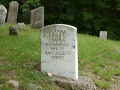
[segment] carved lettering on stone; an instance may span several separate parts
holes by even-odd
[[[69,78],[76,79],[74,80],[78,79],[78,58],[77,41],[77,28],[69,25],[61,24],[52,24],[54,25],[49,25],[42,28],[41,29],[41,67],[43,72],[51,73],[52,74],[58,76]]]

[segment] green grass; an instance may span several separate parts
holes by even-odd
[[[87,36],[89,35],[83,35],[79,34],[78,37],[79,56],[79,75],[84,75],[90,77],[94,80],[96,85],[98,86],[99,90],[106,89],[104,90],[108,90],[113,83],[119,85],[120,75],[120,42],[118,41],[106,40],[102,40],[97,37]],[[114,80],[114,81],[111,80],[115,79]]]
[[[40,32],[39,30],[31,29],[29,25],[26,25],[26,27],[25,31],[18,31],[20,35],[16,36],[9,36],[8,31],[9,26],[12,26],[9,24],[5,24],[5,26],[0,26],[0,85],[1,85],[0,89],[5,90],[11,90],[14,88],[8,85],[2,85],[7,82],[8,80],[13,79],[18,80],[20,83],[20,90],[24,90],[26,86],[28,83],[32,83],[42,87],[43,89],[41,90],[65,90],[61,88],[55,84],[52,80],[43,73],[40,70]],[[91,78],[97,86],[98,90],[102,90],[103,89],[108,90],[113,83],[115,84],[119,84],[120,76],[120,42],[118,41],[106,40],[102,40],[97,37],[79,34],[78,35],[78,51],[79,72],[79,76],[83,75]],[[65,89],[67,90],[69,90],[70,89]]]

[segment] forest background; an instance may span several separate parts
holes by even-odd
[[[30,16],[31,10],[41,6],[44,6],[44,25],[57,24],[68,24],[77,27],[78,31],[78,33],[86,34],[95,36],[99,36],[99,32],[102,31],[107,31],[108,33],[108,39],[119,40],[120,42],[120,0],[17,0],[17,1],[19,4],[18,17],[17,22],[23,22],[26,24],[30,24]],[[7,9],[8,11],[9,7],[9,3],[13,0],[0,0],[0,4],[4,5]]]

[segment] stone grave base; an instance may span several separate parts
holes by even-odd
[[[60,77],[54,76],[52,76],[52,77],[56,84],[63,88],[69,88],[71,90],[95,90],[98,88],[96,86],[90,78],[83,76],[79,76],[78,80],[74,80]]]

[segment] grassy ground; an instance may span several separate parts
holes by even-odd
[[[42,90],[63,90],[63,88],[61,88],[55,84],[52,80],[43,73],[40,70],[40,31],[31,29],[29,25],[26,26],[26,30],[24,31],[18,31],[20,35],[16,36],[9,36],[8,32],[9,24],[5,24],[5,26],[0,26],[0,90],[13,90],[13,87],[5,84],[7,81],[12,79],[13,80],[18,80],[20,83],[20,90],[25,90],[25,88],[28,83],[32,83],[42,87]],[[102,40],[97,37],[93,37],[91,36],[78,34],[78,48],[79,56],[78,54],[79,62],[79,76],[86,76],[91,78],[97,86],[99,90],[103,90],[101,89],[107,90],[111,90],[114,85],[120,86],[120,42],[116,41],[108,40]],[[65,89],[68,90],[70,89]]]

